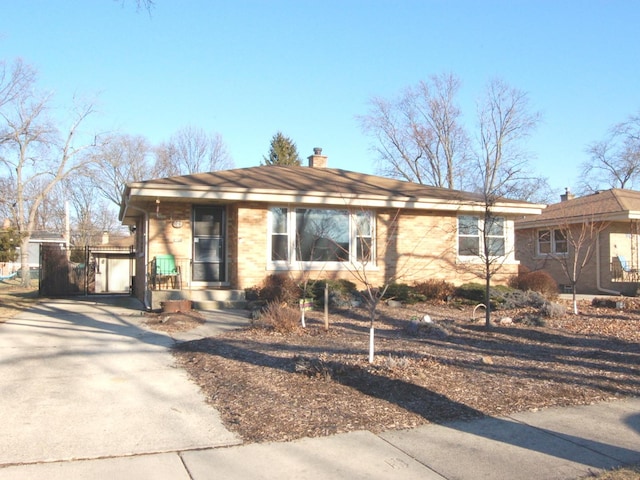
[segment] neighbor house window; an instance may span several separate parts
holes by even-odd
[[[352,212],[342,209],[298,208],[272,207],[270,213],[271,262],[361,262],[370,260],[373,240],[373,218],[371,212],[365,211]]]
[[[461,256],[478,256],[482,253],[484,256],[486,244],[486,252],[489,257],[505,256],[505,219],[501,217],[490,217],[485,219],[477,216],[464,215],[458,217],[458,254]]]
[[[542,255],[549,254],[567,254],[567,240],[565,232],[559,229],[545,229],[538,231],[537,243],[538,247],[538,254]]]
[[[271,261],[289,261],[289,233],[287,209],[285,208],[273,208],[271,211]]]

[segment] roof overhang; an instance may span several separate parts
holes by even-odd
[[[640,220],[640,211],[620,211],[616,212],[588,215],[582,215],[564,218],[560,217],[550,218],[536,218],[520,220],[516,222],[515,226],[516,230],[520,230],[534,228],[552,227],[562,225],[572,225],[585,223],[585,221],[594,222],[627,222],[636,220]]]
[[[241,201],[274,204],[325,205],[339,207],[386,208],[408,209],[456,212],[483,213],[485,208],[484,202],[428,197],[372,195],[315,191],[304,192],[289,190],[230,188],[212,188],[205,186],[188,186],[183,187],[142,184],[129,184],[125,190],[119,216],[123,223],[130,224],[136,216],[140,216],[145,210],[141,208],[157,201],[206,202],[236,202]],[[491,208],[492,213],[512,216],[539,215],[546,205],[512,201],[496,202]]]

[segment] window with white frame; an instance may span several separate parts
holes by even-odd
[[[368,211],[351,211],[342,209],[272,207],[269,211],[270,217],[270,261],[288,263],[301,262],[333,262],[337,263],[354,262],[368,262],[372,260],[374,223],[372,213]]]
[[[501,217],[494,217],[482,218],[477,216],[465,215],[458,216],[458,255],[463,256],[479,256],[486,253],[489,257],[499,257],[505,255],[506,236],[505,219]]]
[[[543,229],[537,231],[537,246],[539,255],[556,254],[567,254],[567,239],[566,234],[563,230],[557,229]]]

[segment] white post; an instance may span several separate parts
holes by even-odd
[[[370,327],[370,333],[369,352],[369,363],[373,363],[374,359],[374,326]]]
[[[329,329],[328,313],[329,307],[329,292],[328,283],[325,283],[324,296],[324,315],[325,331],[328,331]]]

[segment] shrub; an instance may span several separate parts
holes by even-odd
[[[485,287],[483,284],[475,283],[468,283],[460,286],[455,289],[455,296],[461,299],[466,300],[474,304],[485,303]],[[505,306],[510,295],[513,295],[514,290],[510,287],[502,285],[491,286],[489,291],[491,306],[492,309]]]
[[[540,293],[533,291],[512,290],[504,294],[503,298],[504,300],[501,306],[506,309],[530,307],[539,308],[545,304],[546,300]]]
[[[300,310],[281,303],[274,302],[270,302],[262,310],[251,322],[252,326],[271,329],[280,333],[290,333],[296,330],[300,327]]]
[[[354,283],[344,279],[337,280],[322,280],[313,282],[308,288],[306,298],[312,298],[317,305],[323,305],[324,301],[324,291],[325,285],[329,285],[329,306],[342,308],[351,306],[353,302],[358,296],[356,285]]]
[[[427,300],[438,300],[445,301],[454,294],[455,290],[454,285],[444,280],[429,280],[416,283],[413,287],[416,293],[422,296]]]
[[[403,303],[412,304],[427,300],[426,297],[418,292],[415,288],[411,287],[407,284],[401,283],[393,283],[388,285],[387,289],[383,298],[390,301],[392,299]]]
[[[524,291],[529,290],[537,292],[548,298],[557,298],[558,294],[558,287],[557,283],[549,273],[543,270],[539,270],[526,273],[520,273],[514,281],[516,288]]]
[[[554,318],[563,316],[566,312],[566,307],[560,304],[552,302],[545,302],[543,306],[542,306],[540,310],[543,315],[550,318]]]
[[[476,283],[468,283],[457,287],[455,290],[455,296],[463,299],[471,301],[476,303],[480,303],[484,302],[485,290],[484,285]]]
[[[597,297],[592,299],[592,306],[596,307],[607,308],[618,308],[618,305],[621,300],[617,298],[612,299],[610,298],[603,298]]]
[[[531,313],[526,313],[520,321],[520,323],[527,326],[540,327],[544,327],[546,324],[545,320],[539,315]]]
[[[279,275],[273,274],[266,277],[259,291],[259,299],[268,302],[285,303],[291,306],[296,306],[301,296],[302,292],[299,286],[291,278],[286,275]]]

